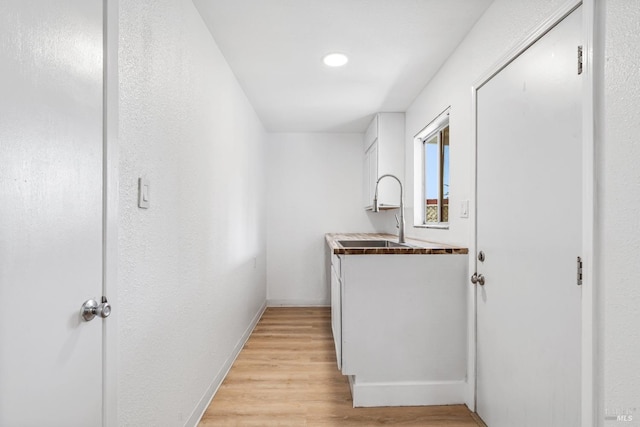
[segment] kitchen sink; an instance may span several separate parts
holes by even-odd
[[[387,240],[339,240],[338,242],[342,247],[347,248],[390,248],[407,247],[411,247],[410,245],[404,244],[399,243]]]

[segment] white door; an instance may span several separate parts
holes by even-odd
[[[102,0],[60,0],[56,1],[4,0],[0,3],[0,164],[0,426],[102,426],[102,320],[97,318],[90,322],[80,321],[80,307],[87,298],[100,299],[102,291]]]
[[[576,261],[581,249],[581,79],[577,72],[577,50],[581,37],[581,12],[578,8],[477,91],[477,250],[484,253],[484,262],[477,261],[477,273],[484,277],[484,286],[477,286],[477,412],[489,427],[568,427],[580,425],[580,346],[581,324],[580,310],[581,290],[576,281]]]

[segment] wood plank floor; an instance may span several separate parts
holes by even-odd
[[[369,426],[380,425],[470,427],[479,427],[469,410],[463,405],[422,407],[353,408],[347,378],[337,371],[330,322],[330,310],[326,308],[268,308],[262,317],[201,420],[199,426]]]

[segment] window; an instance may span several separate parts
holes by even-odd
[[[415,197],[414,226],[441,228],[447,228],[449,220],[450,165],[449,119],[449,110],[447,109],[419,133],[415,138],[415,180]]]
[[[423,142],[424,161],[425,163],[424,169],[425,215],[425,224],[432,223],[448,222],[449,192],[449,127],[447,126],[440,130],[431,138]]]

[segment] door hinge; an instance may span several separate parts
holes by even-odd
[[[577,285],[580,286],[582,285],[583,279],[583,263],[581,257],[578,256],[577,259]]]
[[[581,75],[583,71],[583,46],[578,46],[577,52],[578,56],[578,65],[577,69],[578,71],[578,75]]]

